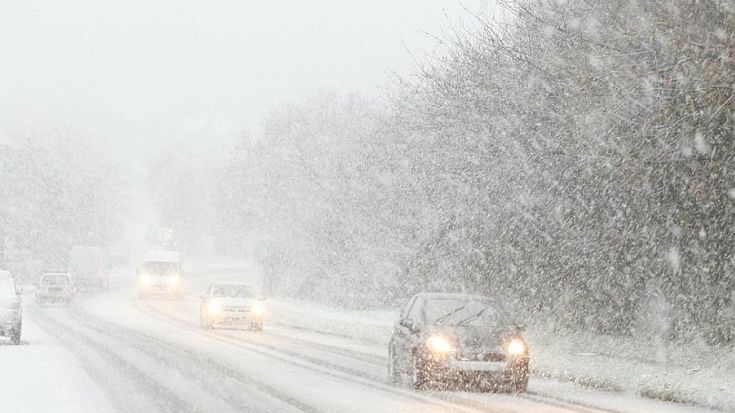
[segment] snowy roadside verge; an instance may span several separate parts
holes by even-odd
[[[719,348],[666,345],[655,346],[649,342],[628,337],[610,337],[578,332],[548,332],[532,325],[526,335],[533,352],[532,369],[536,375],[563,381],[569,381],[583,386],[636,394],[645,398],[697,405],[735,412],[735,348]],[[399,310],[361,311],[350,311],[313,303],[290,299],[270,299],[269,304],[271,321],[281,325],[355,339],[387,347],[394,321],[398,318]]]
[[[702,406],[735,412],[735,347],[712,347],[699,343],[674,344],[634,338],[597,335],[585,332],[559,331],[545,331],[539,328],[530,328],[527,336],[533,347],[533,369],[536,374],[555,379],[570,381],[586,386],[637,393],[641,397]]]
[[[359,311],[349,311],[323,305],[291,299],[268,299],[268,305],[271,311],[270,320],[278,324],[299,329],[303,329],[338,336],[355,339],[387,347],[395,320],[398,316],[399,310]]]
[[[33,309],[29,308],[24,314],[22,343],[18,346],[10,345],[6,338],[0,338],[0,364],[8,376],[0,382],[0,394],[2,398],[1,412],[54,412],[58,413],[111,412],[115,411],[111,402],[97,385],[81,363],[67,348],[54,337],[42,330],[35,322]],[[33,302],[32,296],[24,296],[24,302]]]

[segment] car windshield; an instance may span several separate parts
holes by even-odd
[[[496,303],[490,300],[480,299],[446,298],[432,298],[425,301],[424,309],[425,319],[428,324],[449,325],[495,326],[506,322]]]
[[[46,286],[67,286],[70,282],[69,278],[65,275],[45,275],[42,280],[42,284]]]
[[[165,262],[147,262],[143,264],[143,271],[149,274],[154,275],[166,275],[178,272],[179,267],[177,263]]]
[[[212,286],[210,295],[217,297],[245,298],[254,298],[255,295],[252,287],[246,285],[228,284],[219,284]]]

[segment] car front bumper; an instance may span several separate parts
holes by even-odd
[[[207,314],[206,319],[211,322],[218,325],[257,325],[262,324],[262,317],[258,316],[251,312],[247,311],[224,311],[217,314]]]
[[[436,357],[429,354],[424,360],[423,367],[428,378],[432,381],[438,381],[463,385],[477,385],[494,387],[499,384],[509,384],[527,378],[529,373],[527,356],[501,361],[479,361],[459,360],[448,357]]]
[[[179,295],[183,292],[179,285],[171,285],[167,283],[151,283],[153,284],[140,285],[140,293],[147,295],[159,295],[163,296],[170,295]]]
[[[0,336],[9,336],[12,330],[14,330],[18,325],[20,321],[20,313],[4,313],[0,318]]]
[[[36,299],[51,301],[59,301],[70,300],[73,295],[72,293],[58,292],[42,292],[36,295]]]

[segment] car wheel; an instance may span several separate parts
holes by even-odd
[[[18,326],[14,328],[11,332],[11,340],[12,344],[17,345],[21,344],[21,333],[22,327],[23,326],[19,325]]]
[[[411,358],[411,367],[410,384],[412,388],[417,389],[425,389],[427,382],[427,374],[426,369],[424,363],[419,355],[415,354]]]
[[[398,368],[394,347],[391,343],[389,346],[388,369],[388,376],[390,383],[397,385],[402,384],[403,380],[403,376]]]
[[[208,320],[207,319],[204,312],[200,310],[200,327],[205,330],[212,329],[213,325],[213,323]]]
[[[518,393],[523,393],[527,391],[528,384],[529,378],[528,374],[523,374],[525,375],[514,376],[511,380],[510,384],[510,388],[511,392]]]

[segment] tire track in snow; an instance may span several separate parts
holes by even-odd
[[[44,314],[37,316],[34,311],[29,311],[31,317],[36,324],[54,336],[72,352],[80,361],[87,372],[99,383],[103,383],[103,388],[119,411],[145,411],[155,406],[157,411],[176,413],[196,413],[192,408],[175,394],[169,391],[143,371],[137,368],[116,353],[94,340],[74,329],[64,328],[50,319]],[[111,386],[115,387],[114,392]]]
[[[348,381],[383,392],[445,408],[451,411],[470,412],[511,413],[512,411],[495,409],[489,410],[478,409],[476,403],[458,403],[404,389],[397,388],[384,382],[381,378],[376,378],[356,369],[346,368],[337,364],[326,362],[324,360],[306,356],[300,353],[279,349],[263,344],[240,340],[213,332],[203,330],[190,324],[187,320],[168,315],[163,315],[137,304],[139,310],[150,316],[182,329],[204,335],[212,339],[255,353],[302,367],[321,374]]]
[[[198,382],[210,395],[215,394],[221,399],[234,406],[234,411],[280,411],[283,407],[290,406],[292,410],[308,413],[318,413],[320,410],[280,391],[275,388],[204,356],[202,353],[191,350],[153,336],[123,327],[103,320],[75,306],[71,311],[71,315],[98,332],[123,341],[130,346],[147,353],[161,360],[175,352],[178,357],[171,356],[170,365],[180,368],[182,360],[192,365],[190,374],[186,374],[188,379]],[[274,408],[273,403],[261,406],[253,405],[252,389],[280,403],[282,408]],[[227,380],[234,380],[239,385],[229,389],[222,386]],[[211,373],[217,373],[225,379],[218,382],[211,380]]]
[[[287,357],[293,357],[314,365],[320,371],[324,368],[330,369],[356,377],[364,380],[356,380],[352,377],[336,376],[343,378],[384,391],[391,392],[423,401],[445,404],[448,408],[460,408],[464,410],[469,409],[475,411],[506,413],[524,411],[528,411],[529,406],[507,409],[493,404],[493,401],[486,401],[463,396],[455,393],[434,393],[430,395],[419,393],[411,390],[398,388],[386,383],[384,376],[376,376],[360,370],[343,366],[323,359],[285,349],[278,349],[270,345],[246,339],[242,336],[235,337],[222,331],[206,331],[192,325],[190,320],[171,314],[164,314],[151,308],[150,303],[136,302],[136,307],[150,316],[191,331],[195,331],[220,341],[252,351],[252,346],[256,346],[270,352],[277,352]],[[516,397],[535,404],[535,408],[545,408],[545,411],[589,413],[619,413],[619,412],[581,405],[573,402],[551,399],[547,400],[540,396],[513,395]],[[304,340],[297,340],[303,343],[311,343]],[[365,379],[373,383],[366,383]],[[322,348],[332,346],[321,346]]]

